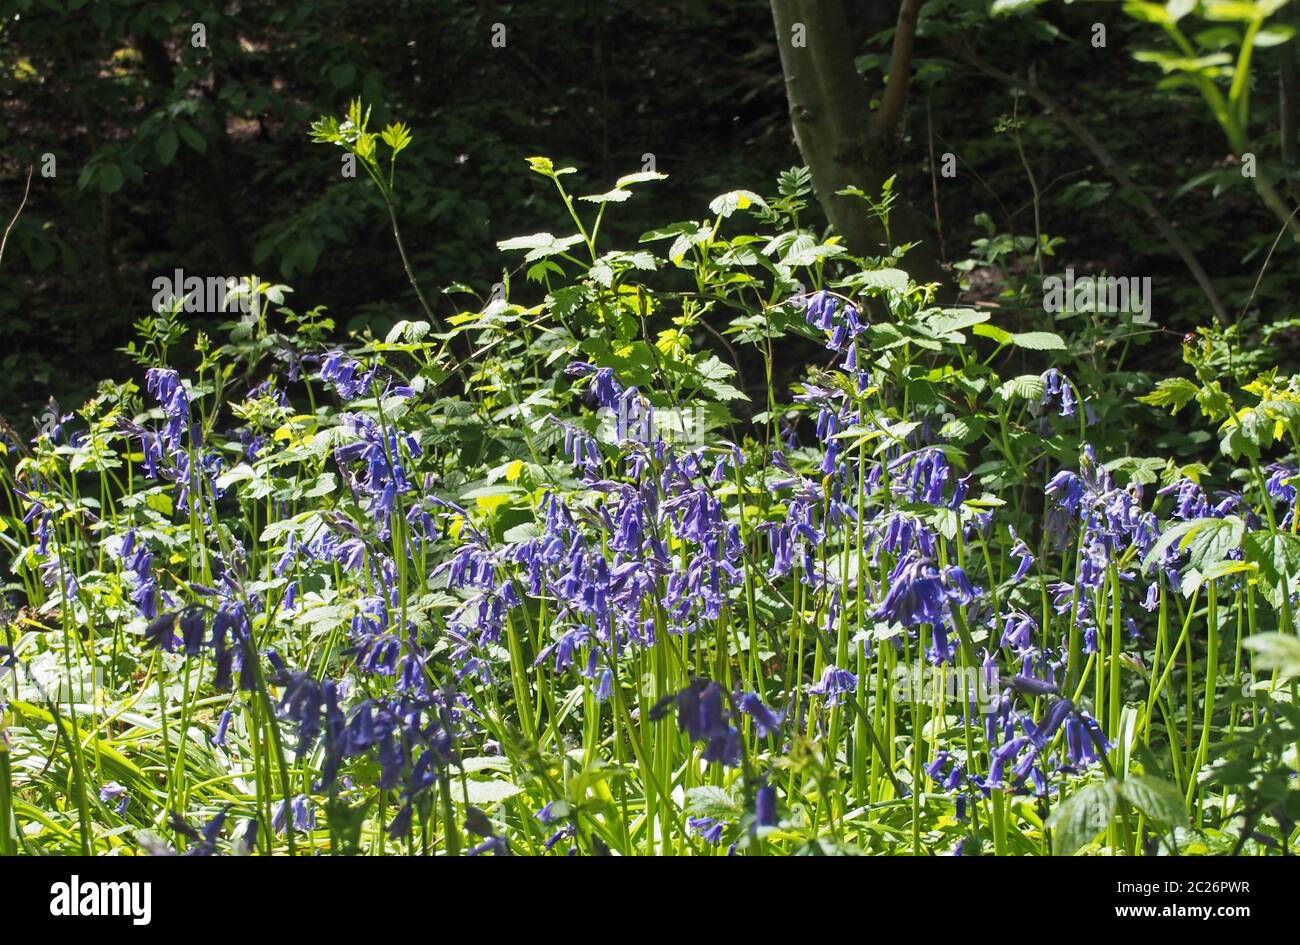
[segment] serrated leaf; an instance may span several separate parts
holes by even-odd
[[[1120,784],[1119,789],[1122,796],[1146,817],[1171,827],[1185,824],[1188,818],[1183,796],[1175,786],[1162,779],[1144,775],[1129,775]]]
[[[980,325],[988,321],[990,316],[987,312],[974,309],[949,309],[932,315],[928,320],[928,328],[937,335],[941,335],[964,330]]]
[[[485,806],[503,801],[522,792],[522,788],[508,781],[490,781],[468,780],[466,784],[466,791],[470,804],[477,806]],[[459,799],[459,792],[456,792]]]
[[[720,195],[710,202],[709,207],[711,212],[724,218],[729,217],[738,210],[744,210],[755,204],[765,208],[768,206],[761,196],[751,191],[745,190],[736,190]]]
[[[972,331],[975,335],[988,338],[994,341],[1000,345],[1010,343],[1012,338],[1012,334],[1004,329],[990,324],[980,324],[973,327]]]
[[[1201,571],[1226,558],[1229,551],[1241,545],[1244,534],[1244,524],[1238,516],[1229,516],[1223,519],[1199,519],[1177,523],[1167,528],[1142,561],[1144,570],[1163,560],[1166,551],[1174,546],[1179,553],[1188,553],[1190,566]]]
[[[550,233],[544,232],[526,236],[518,237],[498,242],[497,246],[501,251],[518,250],[528,250],[524,261],[530,262],[563,252],[570,247],[582,242],[584,237],[576,234],[564,237],[557,237]]]
[[[909,284],[909,277],[905,271],[894,268],[879,269],[856,273],[844,280],[845,284],[851,286],[869,294],[877,294],[881,292],[890,292],[900,295],[905,293]]]
[[[1201,389],[1185,378],[1166,378],[1159,381],[1154,390],[1147,394],[1136,398],[1139,402],[1158,407],[1169,407],[1172,414],[1175,414],[1195,398]]]
[[[1033,401],[1040,400],[1044,394],[1045,386],[1041,375],[1027,374],[1015,377],[1003,383],[998,389],[999,394],[1006,400],[1017,398]]]
[[[1056,808],[1046,824],[1053,829],[1053,850],[1058,855],[1072,855],[1107,827],[1114,813],[1116,796],[1114,786],[1110,781],[1086,786],[1069,797]]]
[[[665,179],[668,177],[668,174],[654,171],[645,171],[622,176],[616,182],[615,187],[622,188],[639,183]]]
[[[1287,533],[1270,534],[1266,531],[1256,531],[1245,535],[1242,541],[1243,558],[1259,567],[1258,585],[1267,602],[1276,609],[1281,609],[1284,584],[1294,591],[1300,575],[1300,537]]]
[[[711,818],[717,820],[736,822],[743,814],[743,808],[727,791],[720,787],[712,786],[700,786],[689,789],[686,793],[686,809],[691,816]]]
[[[1017,347],[1033,350],[1066,350],[1066,344],[1060,336],[1050,332],[1027,332],[1023,333],[1014,333],[1009,336],[1010,343]]]
[[[627,201],[632,195],[630,191],[616,188],[601,194],[581,196],[579,199],[588,202],[597,204],[614,203],[619,203]]]

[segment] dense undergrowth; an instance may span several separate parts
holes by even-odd
[[[510,285],[444,324],[431,316],[331,349],[327,314],[287,308],[287,287],[250,282],[224,340],[188,335],[181,304],[143,320],[133,352],[148,382],[109,383],[29,444],[6,435],[0,539],[11,559],[0,726],[0,852],[773,854],[821,852],[1011,854],[1281,853],[1291,849],[1300,811],[1295,610],[1300,569],[1295,460],[1300,388],[1219,329],[1186,338],[1187,376],[1148,385],[1121,364],[1133,324],[1085,318],[1070,337],[998,324],[996,310],[943,308],[889,256],[859,260],[800,225],[808,178],[791,170],[770,200],[742,190],[718,197],[706,217],[648,233],[634,250],[606,249],[600,223],[662,174],[631,174],[606,193],[574,198],[564,169],[537,157],[531,168],[554,183],[576,232],[510,239],[542,301],[517,305]],[[405,128],[371,134],[358,107],[345,122],[321,121],[314,135],[356,154],[391,207]],[[794,389],[777,389],[773,368],[801,350],[818,351]],[[1185,455],[1147,455],[1165,406]],[[765,377],[740,379],[728,353],[753,349]],[[863,207],[888,222],[889,194]]]

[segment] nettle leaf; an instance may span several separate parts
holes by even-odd
[[[1175,547],[1178,552],[1188,554],[1190,567],[1203,572],[1213,565],[1225,560],[1229,552],[1241,546],[1244,535],[1244,523],[1239,516],[1229,516],[1222,519],[1200,519],[1178,523],[1169,527],[1143,559],[1144,570],[1161,561],[1169,548]]]
[[[1214,419],[1219,417],[1232,410],[1232,400],[1217,381],[1213,381],[1196,392],[1196,398],[1204,416]]]
[[[1255,668],[1261,670],[1276,670],[1280,679],[1300,678],[1300,638],[1289,634],[1270,632],[1250,636],[1243,640],[1243,645],[1257,653],[1254,663]]]
[[[563,252],[570,247],[583,242],[583,236],[576,234],[559,238],[548,232],[527,235],[498,242],[497,246],[501,251],[518,250],[528,250],[525,261],[530,262]]]
[[[1158,407],[1169,407],[1172,414],[1176,414],[1196,397],[1200,390],[1198,386],[1184,378],[1166,378],[1159,381],[1154,390],[1149,393],[1136,398],[1139,402]]]
[[[809,266],[822,259],[834,257],[845,253],[847,249],[837,244],[819,244],[814,246],[799,247],[794,249],[780,261],[780,265],[791,267],[800,267]]]
[[[1103,783],[1088,785],[1066,799],[1052,814],[1046,823],[1053,831],[1053,852],[1058,855],[1072,855],[1106,828],[1115,812],[1117,796],[1114,782],[1107,781]]]
[[[716,398],[723,401],[736,400],[749,400],[748,396],[726,381],[736,375],[736,370],[714,355],[703,359],[694,366],[700,377],[701,386]]]
[[[1010,343],[1017,347],[1033,350],[1066,350],[1067,346],[1064,341],[1059,335],[1049,332],[1026,332],[1024,333],[1014,333],[1009,336]]]
[[[1000,345],[1004,345],[1010,343],[1012,338],[1012,334],[1004,329],[990,324],[978,324],[972,328],[973,333],[979,336],[988,338]]]
[[[945,335],[974,327],[988,321],[990,317],[988,313],[975,309],[947,309],[930,316],[927,320],[928,329],[936,335]]]
[[[666,179],[669,175],[665,173],[653,171],[645,171],[622,176],[616,182],[615,187],[621,188],[640,183]]]
[[[386,343],[391,344],[402,342],[414,343],[424,338],[431,330],[430,324],[424,320],[416,321],[400,320],[390,329],[385,338]]]
[[[469,803],[478,806],[486,806],[506,800],[522,792],[522,788],[510,782],[497,780],[490,781],[476,780],[471,780],[466,781],[464,789],[468,795]]]
[[[1181,792],[1173,785],[1163,779],[1142,775],[1128,775],[1119,786],[1120,794],[1140,812],[1150,819],[1171,827],[1185,824],[1189,816]]]
[[[645,232],[639,237],[638,242],[643,243],[652,242],[675,237],[682,234],[694,232],[699,229],[698,224],[690,222],[679,222]]]
[[[1104,464],[1104,468],[1113,473],[1122,473],[1128,476],[1131,480],[1145,485],[1157,483],[1159,479],[1159,473],[1167,466],[1167,461],[1159,457],[1121,457]]]
[[[1182,543],[1182,549],[1188,553],[1191,565],[1204,573],[1213,566],[1226,560],[1230,552],[1239,548],[1244,534],[1244,522],[1239,516],[1229,516],[1222,519],[1205,519],[1202,527],[1193,531]]]
[[[602,194],[582,196],[577,199],[596,204],[615,203],[626,202],[632,195],[630,191],[615,188]]]
[[[905,271],[894,268],[886,268],[855,273],[844,280],[844,285],[861,290],[867,294],[878,294],[882,292],[891,292],[901,296],[906,293],[909,283],[909,277]]]
[[[1284,585],[1294,592],[1300,577],[1300,537],[1287,533],[1270,534],[1266,531],[1256,531],[1243,536],[1242,546],[1244,559],[1258,566],[1258,585],[1267,602],[1276,609],[1281,609]]]
[[[699,227],[690,232],[684,232],[675,239],[668,252],[668,257],[675,263],[681,262],[692,247],[707,243],[712,239],[713,235],[712,227]]]
[[[1023,13],[1028,9],[1046,1],[1044,0],[995,0],[990,9],[990,13],[995,16]]]
[[[743,807],[731,794],[721,787],[711,786],[700,786],[686,790],[686,809],[689,814],[696,817],[705,817],[723,821],[737,821],[744,813]]]
[[[724,218],[730,217],[735,211],[748,209],[753,204],[766,208],[767,204],[763,198],[754,192],[746,190],[736,190],[720,195],[710,202],[709,207],[711,212]]]
[[[245,463],[240,463],[216,478],[215,485],[219,490],[227,490],[233,484],[255,478],[256,473],[251,466]]]

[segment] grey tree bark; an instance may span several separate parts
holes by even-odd
[[[814,191],[829,221],[854,255],[878,255],[888,251],[883,230],[861,199],[836,194],[852,185],[875,197],[890,173],[887,156],[901,117],[910,70],[911,51],[919,0],[902,0],[894,45],[894,61],[881,105],[874,117],[869,105],[870,90],[854,66],[853,50],[841,0],[770,0],[795,139],[803,159],[811,171]],[[903,258],[901,265],[917,282],[949,282],[934,253],[934,240],[926,220],[899,195],[890,217],[890,241],[895,245],[917,241],[921,243]]]

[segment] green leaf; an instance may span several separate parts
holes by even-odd
[[[581,196],[579,199],[587,202],[598,204],[613,203],[619,203],[627,201],[632,195],[630,191],[616,188],[601,194]]]
[[[995,16],[1017,14],[1022,13],[1046,0],[995,0],[990,9],[990,13]]]
[[[974,309],[948,309],[930,316],[928,320],[928,328],[937,335],[943,335],[967,329],[987,322],[990,316],[987,312]]]
[[[1169,548],[1176,545],[1177,551],[1188,553],[1190,567],[1203,571],[1226,558],[1229,552],[1242,544],[1244,533],[1244,523],[1238,516],[1229,516],[1222,519],[1200,519],[1178,523],[1169,527],[1143,559],[1144,570],[1161,561]]]
[[[658,180],[666,179],[669,174],[653,171],[645,171],[622,176],[616,182],[615,186],[618,188],[624,188],[634,184]]]
[[[389,125],[381,134],[381,138],[392,150],[394,157],[411,143],[412,136],[408,128],[402,123],[398,122]]]
[[[711,212],[724,218],[729,217],[738,210],[744,210],[755,204],[762,207],[766,208],[767,204],[762,197],[752,191],[744,190],[737,190],[720,195],[710,202],[709,207]]]
[[[1115,811],[1116,793],[1113,782],[1088,785],[1067,798],[1052,814],[1046,823],[1053,831],[1053,852],[1058,855],[1072,855],[1108,825]]]
[[[940,437],[962,445],[970,443],[982,434],[985,427],[985,421],[981,418],[973,416],[964,418],[956,418],[945,423],[939,432]]]
[[[1017,398],[1033,401],[1041,399],[1045,390],[1045,385],[1040,375],[1032,374],[1028,374],[1015,377],[1003,383],[998,389],[999,394],[1006,400]]]
[[[1244,523],[1239,516],[1229,516],[1222,519],[1205,519],[1202,527],[1194,530],[1181,544],[1181,549],[1188,553],[1190,565],[1203,572],[1213,566],[1227,559],[1230,552],[1240,547],[1244,534]]]
[[[577,234],[560,238],[546,232],[513,238],[498,242],[497,246],[501,251],[518,250],[528,250],[524,261],[530,262],[563,252],[570,247],[583,242],[583,237]]]
[[[895,268],[888,268],[857,273],[845,279],[844,285],[859,289],[868,294],[878,294],[883,291],[891,292],[900,295],[906,293],[909,283],[909,278],[906,272]]]
[[[1000,345],[1009,344],[1012,340],[1013,334],[1001,328],[990,324],[978,324],[971,329],[975,335],[991,339]]]
[[[1066,350],[1066,345],[1062,338],[1055,333],[1047,332],[1026,332],[1024,333],[1014,333],[1009,336],[1010,343],[1015,346],[1031,350]]]
[[[792,267],[799,267],[808,266],[822,259],[829,258],[845,253],[846,249],[842,246],[837,244],[821,244],[813,246],[799,247],[794,249],[781,260],[781,265]]]
[[[124,177],[121,169],[117,164],[105,163],[100,165],[96,177],[101,193],[106,194],[113,194],[120,190],[124,183]]]
[[[206,152],[206,139],[195,129],[191,126],[179,122],[176,126],[176,130],[182,140],[192,149],[200,154]]]
[[[1143,814],[1150,819],[1172,827],[1187,823],[1188,815],[1182,794],[1176,787],[1163,779],[1142,775],[1128,775],[1120,785],[1120,792],[1124,798]]]
[[[174,507],[172,498],[169,493],[159,492],[150,492],[144,497],[145,504],[148,508],[161,514],[170,517],[173,513]]]
[[[713,786],[700,786],[688,789],[686,793],[686,809],[689,814],[696,817],[706,817],[718,820],[735,822],[745,813],[740,805],[724,788]]]
[[[465,788],[470,804],[477,806],[485,806],[500,802],[521,793],[522,788],[508,781],[491,781],[467,780]]]
[[[168,127],[163,129],[155,141],[155,150],[159,159],[163,165],[170,165],[173,161],[179,146],[179,137],[173,128]]]
[[[386,344],[395,344],[401,342],[413,343],[422,340],[430,331],[432,326],[426,321],[422,320],[416,321],[400,320],[390,329],[385,338]]]
[[[1154,390],[1147,394],[1136,398],[1139,402],[1158,407],[1169,407],[1172,414],[1175,414],[1193,400],[1201,390],[1198,386],[1184,378],[1166,378],[1159,381]]]
[[[228,489],[233,484],[254,478],[256,474],[250,465],[244,463],[240,463],[216,478],[215,484],[218,489],[223,491]]]
[[[1281,610],[1284,585],[1294,592],[1300,573],[1300,537],[1287,533],[1270,534],[1266,531],[1256,531],[1245,535],[1242,542],[1243,556],[1245,560],[1258,566],[1258,585],[1267,602],[1276,609]]]

